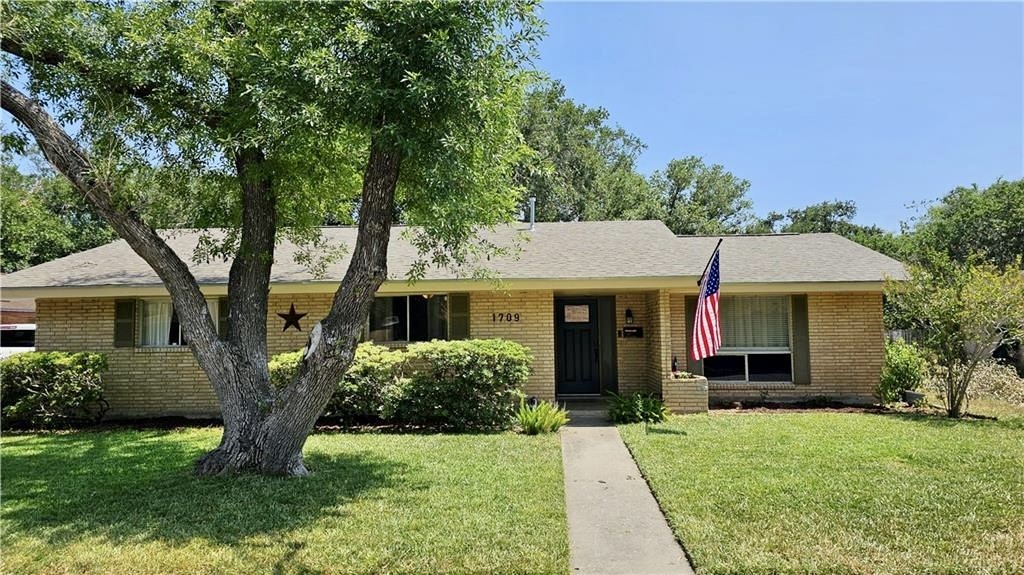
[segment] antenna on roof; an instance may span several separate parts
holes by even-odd
[[[536,201],[536,197],[529,197],[529,230],[532,231],[535,229],[535,221],[536,217],[535,215]]]

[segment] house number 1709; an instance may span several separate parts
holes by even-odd
[[[505,323],[512,322],[510,323],[520,322],[521,318],[519,313],[503,312],[498,312],[496,313],[492,313],[492,322],[497,323]]]

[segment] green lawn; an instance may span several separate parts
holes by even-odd
[[[669,423],[652,426],[646,435],[642,426],[623,426],[621,431],[679,538],[691,555],[699,573],[839,573],[880,574],[957,573],[997,574],[1024,573],[1024,419],[952,421],[933,416],[819,412],[815,413],[723,413],[673,418]]]
[[[192,429],[168,431],[115,431],[53,435],[15,435],[2,438],[2,571],[8,573],[421,573],[567,573],[568,548],[558,436],[323,434],[311,436],[305,453],[314,477],[299,479],[247,477],[199,480],[190,475],[191,460],[217,443],[220,429]]]

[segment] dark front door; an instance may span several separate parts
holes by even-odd
[[[555,305],[556,321],[556,378],[558,394],[600,394],[600,374],[599,365],[600,349],[598,333],[598,307],[595,299],[580,299],[578,300],[557,300]]]

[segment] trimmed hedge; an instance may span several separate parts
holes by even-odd
[[[532,359],[525,347],[514,342],[492,339],[487,340],[436,341],[410,344],[406,349],[394,349],[369,343],[359,344],[352,364],[329,402],[324,415],[341,419],[345,423],[381,423],[455,430],[508,428],[513,424],[515,412],[523,396],[521,388],[529,376]],[[294,374],[302,357],[301,352],[290,352],[272,357],[269,365],[272,383],[279,387],[285,386]]]
[[[334,394],[328,403],[325,415],[339,418],[345,422],[377,423],[385,421],[387,415],[393,408],[393,398],[406,361],[405,356],[401,351],[370,343],[365,343],[358,346],[351,366],[338,384]]]
[[[102,394],[102,372],[108,368],[105,355],[98,353],[28,352],[9,357],[0,362],[0,394],[3,404],[1,422],[4,427],[30,427],[40,429],[58,428],[86,421],[99,421],[108,408]]]
[[[523,395],[521,388],[528,379],[532,359],[526,348],[515,342],[497,339],[482,340],[438,341],[411,344],[407,349],[408,364],[415,367],[400,383],[396,400],[394,418],[404,424],[461,430],[470,429],[509,428]]]

